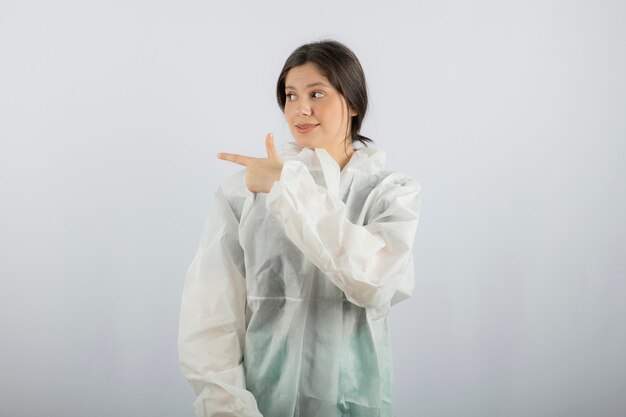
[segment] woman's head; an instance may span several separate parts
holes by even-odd
[[[277,82],[277,100],[293,135],[299,145],[310,147],[326,147],[330,145],[341,144],[348,149],[356,140],[367,146],[366,142],[374,142],[359,133],[368,103],[365,78],[361,65],[354,53],[339,41],[327,40],[305,44],[294,50],[286,60]],[[297,124],[312,124],[317,125],[307,130],[298,128]]]

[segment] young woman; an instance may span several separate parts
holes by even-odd
[[[358,58],[341,42],[327,40],[302,45],[289,56],[277,81],[277,100],[295,140],[277,150],[270,133],[265,140],[267,158],[221,153],[217,157],[244,167],[221,184],[216,191],[198,250],[188,270],[182,299],[178,345],[181,369],[198,396],[193,406],[198,416],[262,416],[271,417],[392,416],[392,361],[387,319],[390,306],[411,296],[414,283],[413,246],[420,210],[420,185],[410,177],[384,168],[385,152],[366,146],[373,140],[358,134],[367,108],[366,81]]]

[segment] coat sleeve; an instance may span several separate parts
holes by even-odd
[[[246,291],[243,252],[238,239],[238,221],[220,186],[215,195],[202,235],[199,247],[187,272],[182,297],[179,324],[178,344],[179,360],[182,373],[191,385],[197,397],[193,405],[196,415],[204,417],[215,416],[262,417],[253,394],[246,390],[242,358],[245,329]]]
[[[413,249],[420,208],[421,188],[417,182],[405,175],[392,173],[384,178],[376,185],[367,198],[371,205],[371,215],[367,225],[362,226],[354,224],[346,217],[346,205],[328,189],[316,184],[304,162],[297,160],[284,161],[280,179],[274,182],[266,200],[267,209],[281,220],[288,238],[342,291],[350,302],[365,308],[381,309],[408,298],[413,291]]]

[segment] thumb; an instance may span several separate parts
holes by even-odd
[[[269,159],[273,160],[277,160],[280,161],[280,157],[275,147],[274,139],[272,133],[268,133],[266,136],[265,144],[267,153]]]

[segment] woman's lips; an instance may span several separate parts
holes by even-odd
[[[319,125],[319,123],[315,124],[300,124],[295,126],[297,131],[300,133],[306,133],[311,131]]]

